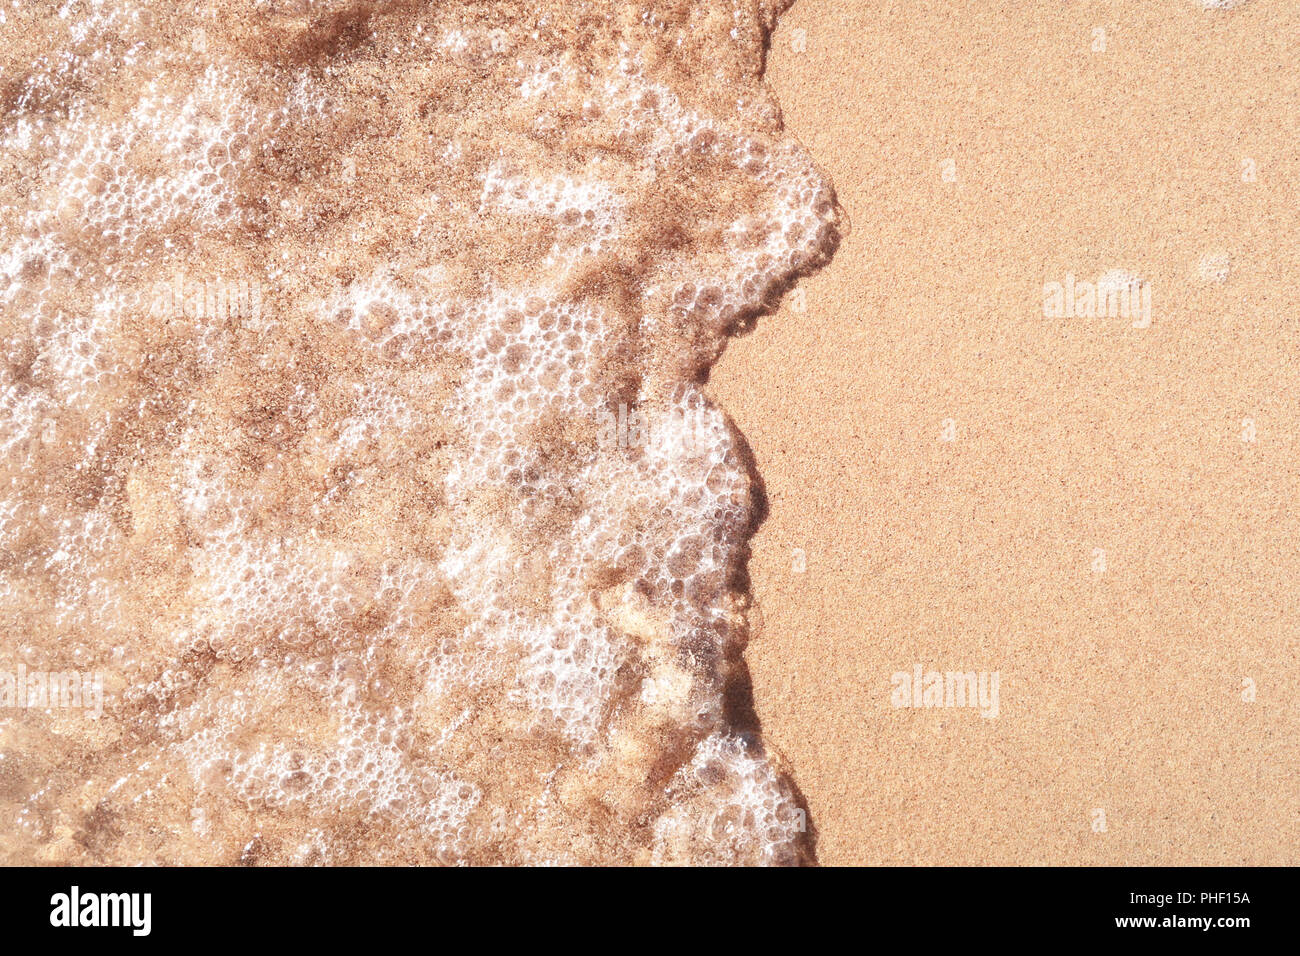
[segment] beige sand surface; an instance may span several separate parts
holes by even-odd
[[[833,178],[853,227],[833,263],[729,349],[709,385],[750,442],[771,510],[755,539],[750,571],[766,624],[747,649],[763,733],[787,758],[807,801],[822,863],[1300,863],[1300,666],[1300,518],[1300,290],[1300,4],[1269,0],[1209,13],[1192,0],[1135,3],[798,0],[775,34],[769,74],[790,126]],[[1043,285],[1117,269],[1140,276],[1153,290],[1150,327],[1122,318],[1044,318]],[[924,669],[1000,673],[997,719],[970,708],[893,708],[891,674]]]

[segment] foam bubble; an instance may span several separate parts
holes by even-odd
[[[308,9],[218,21],[164,4],[129,5],[65,22],[21,17],[0,65],[21,91],[0,132],[18,170],[3,199],[16,212],[0,226],[0,448],[7,456],[0,472],[0,652],[57,660],[68,650],[110,672],[104,718],[94,723],[26,716],[23,776],[0,797],[0,813],[22,824],[5,845],[11,859],[108,863],[790,863],[807,856],[802,810],[759,740],[732,727],[726,702],[748,632],[741,569],[753,514],[749,470],[731,426],[698,384],[733,329],[771,307],[796,276],[824,262],[838,238],[831,187],[799,145],[785,136],[760,76],[768,3],[698,4],[652,14],[618,3],[600,25],[561,5],[534,22],[506,4],[417,7],[328,0]],[[194,282],[257,288],[260,310],[151,307],[158,292]],[[85,839],[49,842],[48,834],[71,827]]]

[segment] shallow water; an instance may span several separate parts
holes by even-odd
[[[760,80],[773,6],[750,1],[581,4],[312,2],[211,4],[192,14],[163,3],[42,4],[3,9],[0,41],[0,331],[0,670],[12,676],[0,718],[0,859],[12,863],[794,863],[813,851],[792,785],[736,710],[749,611],[742,572],[755,506],[748,463],[733,427],[699,387],[730,332],[772,307],[795,277],[822,264],[838,240],[832,189],[800,145],[782,133],[778,106]],[[20,673],[76,673],[86,693],[24,694]]]

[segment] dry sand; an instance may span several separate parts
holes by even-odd
[[[1030,3],[798,0],[775,34],[768,73],[790,126],[830,174],[854,227],[831,264],[730,347],[708,386],[750,442],[771,510],[754,541],[750,572],[766,624],[747,649],[762,733],[787,759],[807,801],[821,863],[1297,864],[1300,860],[1297,628],[1300,304],[1299,5],[1261,0],[1227,11],[1204,11],[1196,1]],[[1117,269],[1142,277],[1152,289],[1152,319],[1043,317],[1043,285]],[[893,708],[891,674],[924,669],[1000,673],[997,719],[970,708]]]

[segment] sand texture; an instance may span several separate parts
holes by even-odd
[[[768,508],[748,565],[765,624],[746,651],[765,739],[787,758],[808,805],[821,863],[1295,864],[1300,858],[1298,635],[1300,290],[1299,6],[1263,0],[1219,11],[1181,0],[1146,3],[879,3],[799,0],[775,32],[768,76],[788,125],[828,173],[853,227],[829,266],[725,353],[708,386],[746,437],[764,483]],[[896,707],[894,674],[930,671],[1001,675],[996,719],[979,707]],[[1090,316],[1083,303],[1045,316],[1043,287],[1104,278],[1149,289],[1150,314]]]

